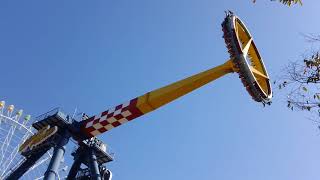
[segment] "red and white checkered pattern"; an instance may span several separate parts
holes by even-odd
[[[86,120],[83,125],[81,129],[90,137],[96,136],[100,134],[110,130],[136,118],[144,114],[136,107],[136,106],[138,98],[136,98],[130,101],[119,105],[111,109],[105,111],[98,115],[92,117]]]

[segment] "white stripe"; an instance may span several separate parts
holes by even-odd
[[[123,124],[127,122],[128,122],[128,120],[124,118],[121,119],[117,121],[120,122],[122,124]]]
[[[99,122],[105,121],[108,114],[103,116],[99,119]]]
[[[124,103],[123,104],[122,108],[126,107],[130,105],[130,101]]]
[[[101,133],[97,130],[93,131],[90,133],[94,136],[96,136],[100,134]]]
[[[117,121],[118,120],[113,117],[111,117],[107,119],[107,122],[112,123]]]
[[[96,129],[99,129],[103,127],[100,123],[97,123],[92,126]]]
[[[108,114],[110,114],[114,112],[115,111],[115,107],[112,108],[108,110]]]
[[[125,117],[127,117],[131,115],[132,113],[128,110],[125,111],[120,114]]]
[[[114,112],[114,116],[120,114],[122,109],[122,108]]]
[[[110,124],[109,124],[104,127],[108,130],[109,130],[115,127]]]
[[[93,125],[93,121],[95,120],[93,120],[91,121],[86,124],[86,128],[91,127]]]

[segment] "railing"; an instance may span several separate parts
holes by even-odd
[[[34,122],[37,122],[46,118],[52,116],[56,114],[60,111],[60,108],[54,108],[54,109],[50,111],[40,115],[34,118]]]
[[[114,158],[115,153],[113,153],[111,149],[108,145],[104,143],[96,137],[93,137],[93,138],[86,140],[83,142],[89,146],[93,146],[100,150],[101,151],[102,151],[108,154],[108,156],[110,156],[113,160]],[[104,145],[105,147],[105,149],[101,147]]]
[[[64,120],[70,121],[70,118],[68,118],[68,114],[67,116],[62,109],[62,108],[57,107],[50,111],[38,116],[35,118],[34,119],[33,123],[35,123],[42,120],[57,114],[60,117]]]

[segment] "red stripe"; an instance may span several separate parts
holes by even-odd
[[[101,133],[103,133],[107,131],[107,129],[103,127],[97,130]]]
[[[101,116],[103,116],[107,115],[109,110],[107,110],[103,112],[102,111]]]
[[[95,120],[94,119],[93,125],[99,123],[100,118],[99,118]]]
[[[92,137],[91,132],[95,130],[97,130],[93,127],[89,127],[85,129],[84,129],[86,133],[87,137],[89,134],[89,137]]]
[[[116,106],[115,111],[121,109],[123,105],[124,104],[119,104],[121,105]]]
[[[103,126],[105,126],[109,124],[109,122],[105,120],[103,121],[102,121],[99,123]]]
[[[109,124],[106,120],[108,118],[113,117],[117,119],[118,120],[123,118],[123,115],[119,114],[118,115],[114,115],[114,113],[109,113],[109,110],[107,110],[103,112],[102,111],[101,116],[95,116],[88,118],[90,119],[85,120],[81,126],[81,130],[89,137],[93,137],[94,136],[90,133],[92,132],[96,130],[97,130],[102,133],[106,132],[108,130],[105,128],[96,129],[92,126],[86,128],[86,125],[93,120],[94,120],[93,125],[99,123],[100,118],[103,116],[107,115],[107,117],[103,119],[100,123],[103,126],[105,126]],[[136,99],[132,99],[127,107],[122,108],[123,106],[123,104],[119,105],[115,107],[115,110],[117,110],[121,109],[121,112],[128,110],[131,114],[131,115],[125,118],[129,121],[134,119],[144,114],[136,107],[138,100],[138,98],[134,98]],[[113,123],[112,122],[112,126],[116,127],[121,125],[121,123],[117,121]]]
[[[113,117],[116,118],[118,120],[122,119],[123,117],[123,115],[122,114],[118,114]]]
[[[114,113],[113,112],[109,114],[108,113],[107,118],[113,117]]]
[[[111,124],[115,127],[119,126],[120,124],[121,126],[121,123],[117,121],[115,122],[114,122]]]

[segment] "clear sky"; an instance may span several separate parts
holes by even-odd
[[[92,115],[142,94],[193,74],[223,63],[228,57],[221,31],[221,24],[225,10],[233,10],[246,24],[253,35],[271,76],[275,79],[289,60],[298,59],[311,45],[305,42],[300,33],[320,33],[318,19],[320,2],[306,0],[304,6],[286,7],[276,2],[260,0],[254,5],[250,0],[226,0],[222,1],[208,0],[147,0],[43,1],[38,0],[24,1],[1,0],[0,5],[0,57],[1,73],[0,98],[36,116],[59,106],[72,113],[75,108]],[[319,179],[320,149],[320,134],[315,124],[306,119],[307,115],[300,112],[291,112],[285,106],[285,99],[276,90],[272,106],[264,108],[250,98],[236,74],[230,74],[158,110],[100,136],[112,149],[116,154],[116,160],[109,165],[115,180],[214,180],[312,180]]]

